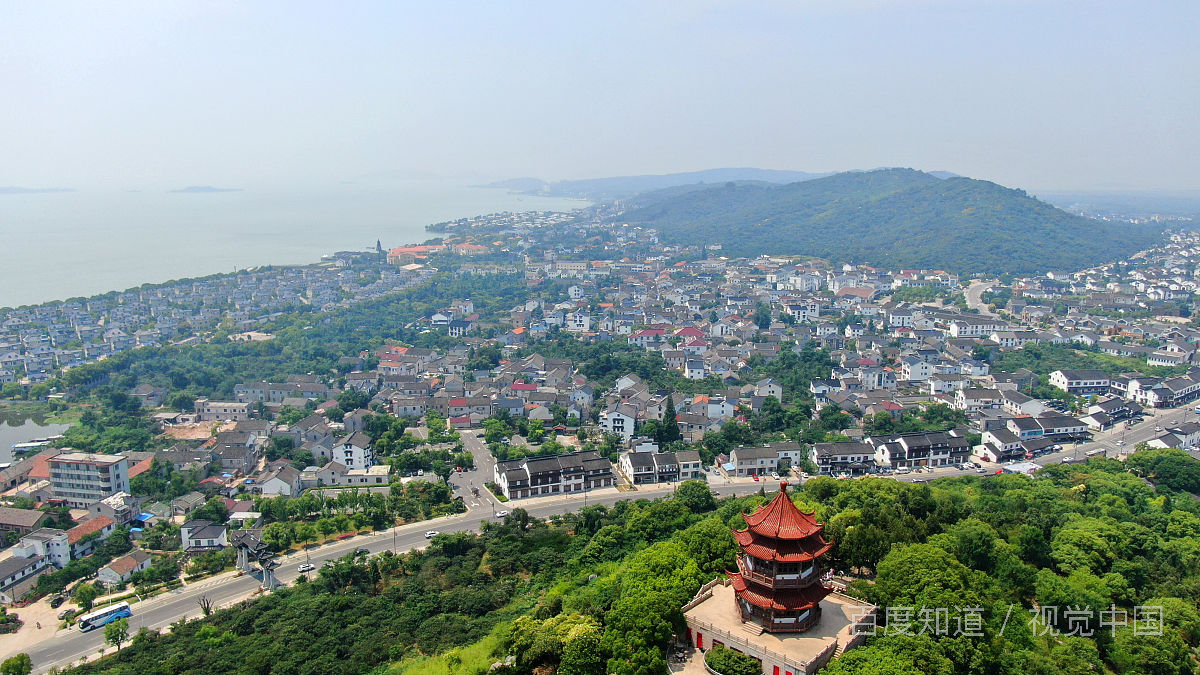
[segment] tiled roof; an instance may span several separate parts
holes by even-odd
[[[796,540],[818,535],[823,531],[824,525],[816,522],[813,518],[814,514],[801,512],[792,502],[786,491],[786,483],[781,483],[780,491],[768,505],[751,514],[742,515],[749,529],[760,535],[773,539]]]
[[[733,532],[738,544],[745,553],[761,560],[784,562],[807,562],[823,555],[831,549],[832,545],[824,541],[820,536],[786,540],[775,540],[748,529]]]
[[[114,524],[114,521],[107,517],[101,515],[86,521],[74,527],[67,531],[68,539],[68,544],[74,545],[87,535],[100,531],[109,526]]]

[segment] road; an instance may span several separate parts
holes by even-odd
[[[479,466],[477,470],[453,474],[451,481],[470,509],[467,513],[402,526],[371,535],[357,537],[281,557],[276,575],[281,583],[292,583],[300,575],[296,567],[307,560],[318,567],[362,547],[373,555],[388,550],[403,552],[426,547],[425,531],[432,530],[447,533],[479,530],[482,522],[493,520],[495,511],[523,507],[531,516],[543,518],[578,510],[587,505],[611,505],[621,500],[664,497],[672,493],[673,485],[640,486],[638,491],[619,493],[610,489],[590,494],[540,498],[503,503],[495,499],[483,485],[492,475],[493,460],[480,439],[474,439],[474,431],[463,431],[464,445],[472,451]],[[130,620],[131,635],[143,627],[160,631],[184,616],[191,619],[201,616],[199,598],[206,597],[218,608],[234,604],[259,593],[260,580],[250,575],[235,576],[231,571],[131,605],[134,613]],[[59,631],[40,642],[22,648],[31,658],[38,673],[77,662],[84,657],[94,657],[104,645],[103,630],[82,633],[75,629]],[[714,478],[713,489],[720,496],[752,494],[769,483],[745,481],[726,484]],[[471,485],[480,486],[479,498],[474,498],[470,492]]]
[[[482,441],[474,437],[475,431],[463,431],[464,444],[476,456],[477,470],[452,474],[451,481],[470,509],[467,513],[402,526],[371,535],[357,537],[281,557],[277,575],[281,583],[293,583],[298,576],[297,566],[307,560],[318,567],[361,547],[373,555],[388,550],[402,552],[423,548],[428,542],[424,535],[428,529],[448,533],[478,530],[484,521],[493,520],[496,511],[522,507],[533,517],[543,518],[578,510],[587,505],[611,505],[621,500],[664,497],[671,493],[675,485],[641,485],[637,492],[619,492],[609,489],[589,494],[538,498],[503,503],[493,497],[483,484],[491,478],[494,461]],[[259,593],[260,581],[252,576],[224,573],[133,605],[134,616],[130,620],[131,635],[143,627],[159,631],[182,617],[195,618],[201,615],[199,599],[206,596],[216,608],[228,606]],[[1096,434],[1092,442],[1067,447],[1062,451],[1041,456],[1034,461],[1042,465],[1059,463],[1068,458],[1083,459],[1089,450],[1103,450],[1106,455],[1115,455],[1121,449],[1129,450],[1156,436],[1155,426],[1167,427],[1197,417],[1190,408],[1147,411],[1147,420],[1127,431],[1122,426]],[[38,673],[94,656],[103,646],[103,630],[84,633],[70,629],[60,631],[38,643],[22,649],[30,655]],[[752,494],[764,487],[769,491],[774,489],[773,481],[756,482],[746,479],[728,480],[709,473],[710,488],[720,497]],[[937,468],[932,471],[893,477],[904,482],[924,481],[947,476],[969,475],[975,472],[951,468]],[[998,470],[1001,465],[987,465],[988,474]],[[472,485],[480,488],[478,497],[471,496]]]
[[[1149,441],[1159,434],[1155,427],[1168,428],[1187,421],[1198,421],[1191,405],[1176,409],[1147,409],[1145,421],[1126,430],[1123,422],[1105,431],[1094,433],[1091,441],[1077,444],[1065,443],[1063,450],[1042,455],[1030,461],[1043,466],[1062,463],[1066,460],[1081,461],[1087,458],[1089,452],[1100,451],[1104,456],[1115,457],[1123,452],[1132,452],[1138,444]],[[980,472],[949,467],[939,467],[930,472],[922,472],[893,477],[903,482],[926,481],[941,477],[971,475]],[[987,473],[994,473],[1002,468],[1005,464],[983,463]],[[1200,460],[1200,452],[1194,450],[1189,453]]]
[[[978,280],[969,285],[965,293],[966,301],[969,308],[978,310],[981,314],[989,316],[995,316],[986,303],[982,303],[981,295],[997,283],[995,280]]]

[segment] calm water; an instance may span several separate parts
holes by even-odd
[[[581,206],[579,201],[512,195],[505,191],[430,181],[408,181],[389,185],[340,184],[316,190],[259,190],[201,193],[83,191],[0,196],[0,308],[119,290],[147,283],[224,272],[257,265],[311,263],[334,251],[373,248],[377,239],[387,248],[428,239],[425,224],[501,211],[568,210]]]
[[[42,438],[63,433],[70,426],[63,424],[40,424],[33,419],[16,420],[4,416],[0,418],[0,463],[8,463],[13,461],[12,445],[31,441],[36,438]]]

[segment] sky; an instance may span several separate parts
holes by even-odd
[[[0,186],[135,189],[197,185],[299,187],[384,178],[493,179],[532,176],[552,180],[746,166],[819,172],[892,166],[944,170],[1033,190],[1200,190],[1200,1],[843,0],[634,2],[219,2],[7,2],[0,8]]]

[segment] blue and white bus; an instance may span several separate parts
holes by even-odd
[[[128,602],[120,602],[104,608],[94,611],[79,618],[77,622],[78,627],[83,633],[103,626],[111,622],[121,618],[131,617],[132,613]]]

